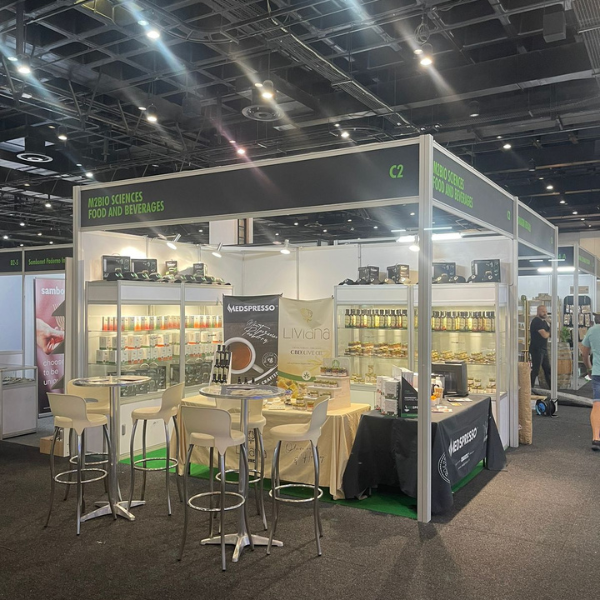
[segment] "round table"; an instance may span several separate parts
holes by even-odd
[[[110,437],[109,470],[108,501],[96,503],[99,508],[83,516],[81,520],[83,522],[101,516],[112,514],[115,519],[118,515],[132,521],[136,518],[127,508],[128,502],[119,500],[118,474],[117,470],[119,453],[120,412],[119,407],[119,392],[120,388],[147,382],[151,378],[143,376],[103,376],[74,379],[73,385],[83,387],[110,387],[109,439]],[[130,506],[135,507],[146,503],[143,501],[134,501]]]
[[[273,386],[254,384],[211,384],[200,389],[199,393],[207,397],[216,399],[239,400],[241,404],[240,429],[244,434],[246,448],[248,439],[248,402],[259,402],[285,395],[286,390]],[[238,532],[225,535],[225,544],[234,545],[233,562],[237,562],[243,549],[250,544],[249,538],[250,534],[246,527],[243,511],[239,511]],[[244,462],[240,451],[238,492],[248,501],[249,475],[246,471]],[[269,541],[267,537],[252,534],[253,545],[267,546]],[[222,536],[218,535],[201,540],[201,544],[220,544]],[[272,544],[276,546],[284,546],[281,541],[273,540]]]

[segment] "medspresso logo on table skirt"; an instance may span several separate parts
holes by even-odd
[[[473,429],[454,440],[451,440],[449,447],[449,452],[450,456],[467,444],[473,441],[477,436],[477,427],[474,427]]]
[[[272,312],[277,310],[277,306],[273,304],[269,305],[234,305],[228,304],[226,309],[230,312]]]

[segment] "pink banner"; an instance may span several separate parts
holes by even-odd
[[[50,412],[47,392],[63,393],[65,387],[64,374],[65,308],[65,279],[55,279],[35,278],[35,322],[36,364],[38,368],[38,406],[40,414]]]

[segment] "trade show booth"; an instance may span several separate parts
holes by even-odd
[[[151,370],[151,383],[122,398],[121,452],[130,433],[127,415],[134,407],[156,405],[164,387],[177,382],[186,383],[186,396],[197,394],[198,383],[215,370],[214,349],[232,342],[223,332],[223,322],[232,317],[228,297],[280,296],[305,302],[334,297],[329,326],[311,326],[314,310],[302,313],[311,336],[329,336],[332,356],[316,358],[327,384],[348,377],[351,402],[378,405],[379,382],[398,375],[418,389],[411,409],[418,451],[415,485],[419,520],[426,522],[431,519],[432,464],[432,410],[438,419],[441,409],[432,400],[432,372],[458,360],[468,374],[468,392],[489,400],[504,446],[518,446],[517,373],[517,275],[519,242],[551,258],[556,256],[556,229],[499,187],[426,136],[372,145],[113,183],[97,183],[74,189],[74,277],[69,282],[74,302],[72,374],[80,376]],[[164,239],[161,228],[175,224],[223,221],[375,207],[399,225],[394,237],[381,240],[348,240],[330,245],[281,246],[195,245]],[[278,367],[276,351],[247,376],[260,378]],[[146,261],[143,277],[132,276],[131,260]],[[462,455],[441,449],[451,471]],[[484,444],[484,426],[468,443]],[[286,381],[292,391],[302,384],[302,376]],[[457,414],[466,407],[457,403],[444,409]],[[305,383],[319,388],[310,372]],[[151,281],[152,270],[165,272],[158,275]]]
[[[0,338],[0,371],[2,375],[0,386],[0,439],[36,432],[38,416],[50,416],[47,392],[64,390],[65,351],[68,346],[66,324],[67,305],[65,295],[65,274],[72,252],[72,245],[50,245],[29,249],[0,251],[0,305],[4,318],[3,334]]]

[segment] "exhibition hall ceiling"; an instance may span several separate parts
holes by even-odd
[[[72,241],[72,186],[190,170],[401,139],[426,133],[567,232],[600,228],[600,2],[596,0],[104,0],[0,2],[0,225],[3,247]],[[289,218],[269,219],[269,228],[286,228],[286,240],[302,242],[306,227],[328,229],[325,224],[297,226]],[[348,221],[339,236],[354,234]],[[363,236],[379,236],[373,224]]]

